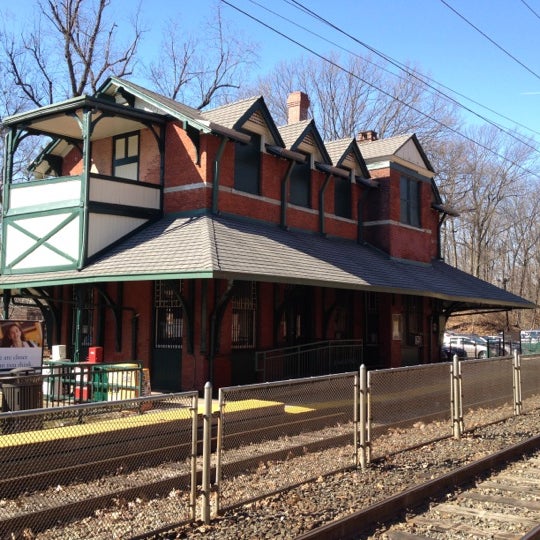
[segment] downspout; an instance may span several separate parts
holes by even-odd
[[[287,229],[287,216],[288,194],[289,188],[290,178],[295,162],[290,159],[285,176],[281,184],[281,212],[280,225],[283,229]]]
[[[223,136],[214,162],[214,167],[212,195],[212,213],[217,215],[219,211],[218,206],[219,187],[220,173],[220,165],[223,154],[227,143],[229,139],[225,136]]]
[[[319,228],[322,235],[326,234],[325,226],[325,222],[324,201],[325,192],[329,183],[331,177],[331,173],[327,173],[323,184],[320,190],[319,195]]]
[[[442,226],[448,214],[444,213],[443,213],[439,221],[437,231],[437,258],[442,261],[442,255],[441,236],[441,232]]]
[[[221,322],[224,310],[230,298],[234,284],[234,280],[229,280],[226,289],[219,299],[216,303],[214,310],[211,316],[210,325],[210,342],[208,359],[209,357],[209,380],[213,385],[214,379],[214,360],[219,346],[219,342],[218,338],[220,323]]]
[[[362,244],[365,242],[363,232],[364,213],[363,208],[366,201],[369,190],[365,190],[360,198],[359,198],[357,206],[357,243]]]
[[[158,147],[160,154],[159,175],[159,179],[161,188],[160,199],[160,208],[162,215],[164,210],[164,202],[165,170],[165,150],[166,146],[165,141],[166,131],[164,126],[161,126],[160,131],[158,143]]]

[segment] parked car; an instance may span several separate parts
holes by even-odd
[[[465,335],[451,334],[445,333],[444,338],[444,345],[463,349],[466,353],[467,358],[484,358],[488,357],[488,343],[485,338],[472,334]]]
[[[453,345],[447,344],[443,344],[441,348],[441,361],[452,361],[454,356],[457,355],[459,359],[463,359],[467,358],[467,354],[465,350],[461,347]]]
[[[522,341],[526,341],[532,343],[536,343],[540,341],[540,330],[530,330],[526,331],[521,331],[521,336],[520,336]]]

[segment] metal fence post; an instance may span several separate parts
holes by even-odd
[[[451,369],[451,412],[453,427],[453,435],[455,439],[460,439],[462,434],[463,426],[462,408],[461,389],[461,370],[458,356],[454,354]]]
[[[203,505],[202,512],[202,519],[205,524],[209,524],[211,517],[211,484],[210,480],[211,472],[211,431],[212,409],[212,383],[206,382],[204,389],[203,443],[202,484]]]
[[[359,455],[359,461],[361,469],[364,470],[368,463],[368,453],[367,448],[368,444],[367,429],[368,416],[367,411],[368,411],[367,394],[367,371],[366,366],[362,364],[359,371]]]
[[[222,478],[222,464],[223,442],[223,433],[225,417],[225,398],[223,390],[220,387],[219,392],[219,409],[217,430],[216,451],[216,467],[215,474],[216,496],[216,513],[220,513],[221,499],[220,501]]]
[[[522,397],[521,374],[521,356],[516,349],[514,350],[513,365],[513,386],[514,408],[514,415],[518,415],[522,414]]]
[[[191,516],[192,521],[196,521],[197,499],[197,457],[198,435],[198,396],[195,394],[192,399],[191,410],[192,408],[192,436],[191,445],[192,443],[191,452],[191,490],[190,494]]]

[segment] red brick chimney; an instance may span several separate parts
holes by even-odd
[[[309,98],[306,93],[299,91],[290,93],[287,100],[288,112],[288,124],[290,124],[305,120],[307,119],[308,115],[307,115],[310,104]]]
[[[360,143],[376,141],[378,137],[376,132],[372,130],[366,130],[368,131],[363,131],[358,134],[356,138],[357,142]]]

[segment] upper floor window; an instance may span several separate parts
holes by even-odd
[[[117,136],[113,138],[113,176],[134,180],[138,180],[139,174],[139,132]]]
[[[351,182],[349,178],[334,177],[334,211],[335,215],[346,218],[351,218]]]
[[[295,163],[290,178],[290,203],[309,208],[311,207],[311,156],[306,153],[306,161],[303,163]]]
[[[400,185],[400,222],[416,227],[421,227],[420,214],[420,182],[412,179],[405,176],[401,176]]]
[[[250,143],[246,144],[239,143],[235,143],[235,165],[234,188],[238,190],[258,195],[260,194],[260,174],[261,152],[261,135],[250,133],[251,139]]]

